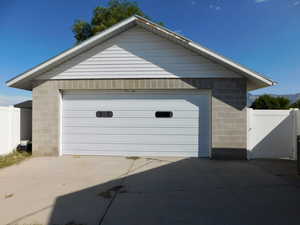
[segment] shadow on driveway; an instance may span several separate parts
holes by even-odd
[[[69,223],[73,224],[96,225],[100,224],[109,225],[152,225],[156,224],[173,225],[179,224],[186,225],[252,225],[283,224],[300,225],[299,211],[300,199],[299,179],[289,170],[295,166],[294,162],[284,171],[289,175],[289,179],[283,179],[285,176],[282,171],[278,175],[274,168],[289,165],[289,162],[275,161],[214,161],[206,159],[185,159],[175,162],[171,162],[155,159],[138,159],[132,161],[132,165],[128,172],[118,179],[66,195],[57,198],[48,223],[62,225]]]

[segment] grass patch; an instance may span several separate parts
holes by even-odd
[[[31,155],[30,153],[24,152],[20,152],[14,151],[14,152],[4,156],[0,156],[0,168],[8,167],[9,166],[19,163],[24,160],[30,157]]]

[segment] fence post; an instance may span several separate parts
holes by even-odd
[[[247,138],[246,142],[247,148],[247,159],[250,160],[251,158],[251,128],[252,130],[251,126],[251,122],[253,111],[253,109],[251,108],[247,108],[247,132],[246,136]]]
[[[291,113],[293,122],[292,125],[293,123],[293,134],[292,138],[293,148],[293,152],[292,159],[295,160],[297,159],[297,154],[298,156],[297,150],[298,152],[297,147],[298,140],[297,142],[298,128],[298,109],[291,109]]]

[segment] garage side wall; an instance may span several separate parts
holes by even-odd
[[[59,153],[60,115],[60,98],[59,89],[51,82],[46,82],[34,88],[32,92],[32,99],[33,97],[32,106],[32,151],[34,155],[44,156],[53,155],[58,155]]]
[[[212,92],[212,158],[225,158],[246,159],[246,121],[247,117],[246,110],[246,80],[239,78],[215,78],[213,79],[133,79],[111,80],[60,80],[36,81],[34,85],[33,92],[33,155],[58,155],[60,146],[60,90],[81,90],[85,89],[110,90],[147,90],[151,89],[155,90],[166,89],[173,90],[210,89]]]

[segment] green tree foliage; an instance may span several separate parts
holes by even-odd
[[[90,24],[84,21],[78,20],[77,20],[73,26],[73,28],[72,30],[75,35],[75,37],[77,41],[77,43],[87,39],[88,38],[92,36],[92,30]]]
[[[280,109],[289,109],[291,105],[291,101],[287,98],[283,97],[278,97],[276,98],[279,104]]]
[[[77,41],[79,43],[85,40],[99,32],[100,32],[125,19],[133,15],[139,15],[149,19],[149,17],[141,10],[136,2],[132,2],[125,0],[110,0],[107,7],[99,6],[94,9],[93,15],[92,19],[90,23],[80,20],[76,20],[72,28],[72,30]],[[163,25],[162,23],[159,24]]]
[[[251,108],[258,109],[287,109],[291,107],[289,99],[282,97],[274,97],[270,95],[262,95],[255,100],[252,105]]]
[[[294,108],[299,108],[300,110],[300,100],[296,101],[295,103],[291,104],[291,106],[289,107]]]

